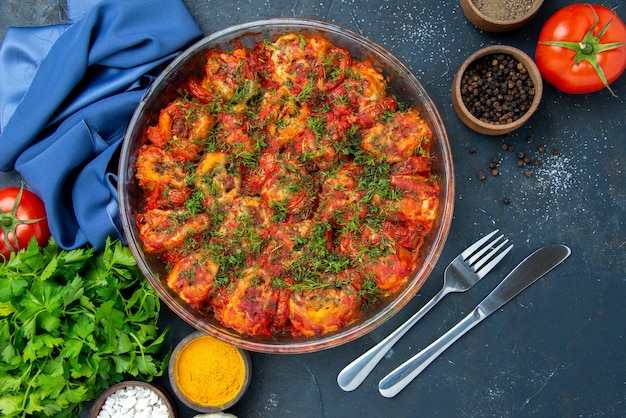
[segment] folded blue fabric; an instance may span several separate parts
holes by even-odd
[[[0,171],[17,171],[45,203],[52,235],[62,248],[71,249],[90,244],[98,249],[102,248],[107,237],[124,239],[119,223],[116,187],[117,151],[133,111],[156,74],[184,47],[203,35],[182,0],[102,0],[75,23],[39,28],[14,28],[8,31],[0,51],[0,147]]]

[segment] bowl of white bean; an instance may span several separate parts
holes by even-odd
[[[124,416],[142,417],[151,418],[174,418],[177,416],[173,403],[165,392],[154,385],[140,381],[124,381],[110,387],[96,399],[91,408],[89,414],[89,418],[110,418]]]

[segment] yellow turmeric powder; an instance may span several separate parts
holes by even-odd
[[[237,349],[233,346],[209,336],[202,336],[191,341],[180,351],[176,359],[175,378],[180,391],[190,400],[200,405],[218,407],[222,406],[235,398],[243,386],[246,373],[244,359]]]

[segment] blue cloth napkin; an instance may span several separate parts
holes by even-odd
[[[101,250],[107,237],[124,239],[120,224],[116,190],[117,152],[132,113],[156,74],[182,49],[203,35],[182,0],[103,0],[98,2],[78,20],[72,23],[36,28],[10,28],[0,50],[0,171],[17,171],[34,192],[42,198],[46,206],[51,233],[62,248],[71,249],[89,244]],[[72,9],[72,0],[67,5]]]

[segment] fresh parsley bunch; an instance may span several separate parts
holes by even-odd
[[[34,242],[0,266],[0,415],[9,417],[40,416],[78,416],[82,402],[95,398],[104,390],[129,375],[148,381],[162,374],[167,364],[166,358],[160,360],[154,356],[160,351],[168,331],[160,332],[157,327],[160,305],[158,297],[143,278],[129,250],[118,241],[108,240],[103,252],[96,252],[91,248],[62,251],[52,239],[47,247],[41,248]]]

